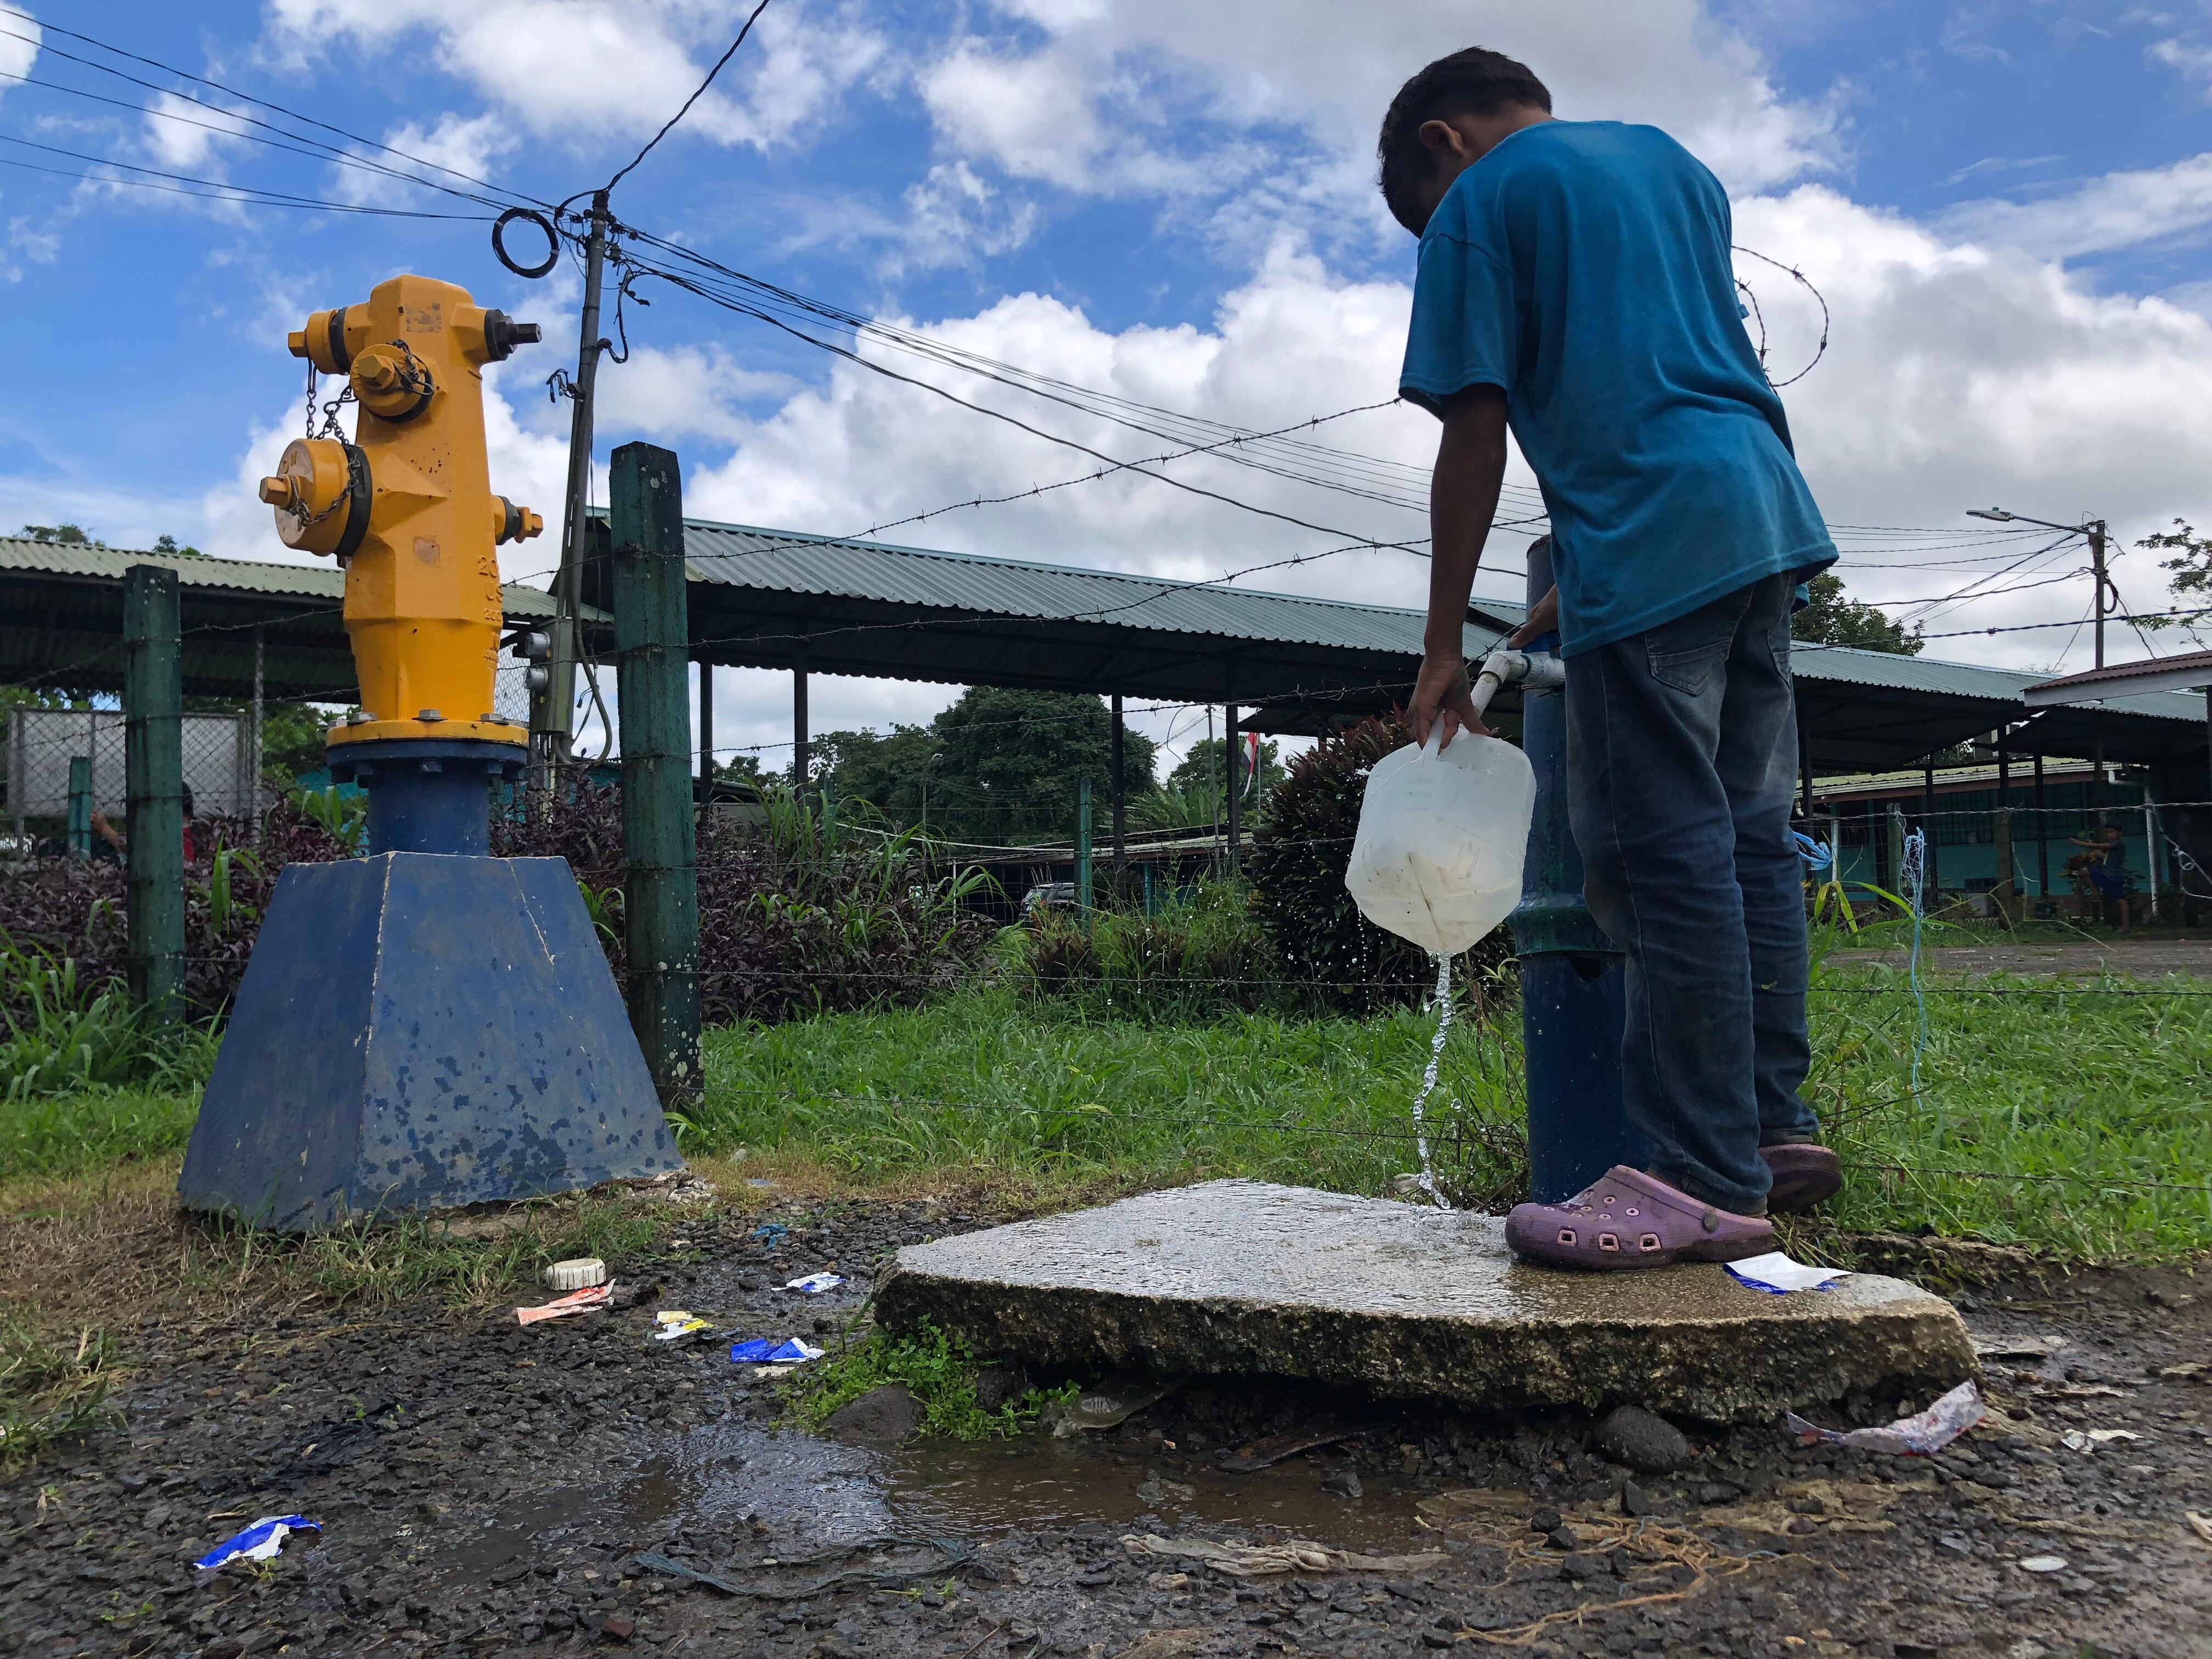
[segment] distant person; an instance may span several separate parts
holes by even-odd
[[[94,808],[90,814],[89,824],[94,838],[90,855],[94,861],[124,862],[127,854],[128,839],[126,832],[118,830],[100,810]],[[182,853],[185,864],[191,866],[195,859],[195,800],[189,784],[182,791]]]
[[[2117,905],[2119,932],[2131,931],[2131,909],[2126,864],[2128,850],[2123,831],[2117,826],[2107,823],[2093,831],[2090,838],[2069,837],[2069,843],[2087,849],[2091,856],[2084,872],[2102,898]]]
[[[1506,1231],[1514,1250],[1539,1262],[1607,1270],[1740,1258],[1776,1248],[1768,1211],[1807,1209],[1839,1188],[1842,1168],[1799,1091],[1809,1067],[1803,874],[1789,826],[1797,758],[1790,652],[1794,589],[1838,556],[1794,457],[1784,412],[1746,334],[1733,275],[1729,201],[1719,181],[1672,137],[1650,126],[1553,118],[1549,92],[1525,65],[1493,52],[1471,48],[1430,64],[1397,93],[1380,131],[1381,188],[1391,212],[1422,244],[1401,392],[1443,422],[1431,493],[1431,563],[1425,653],[1411,708],[1416,733],[1486,731],[1474,711],[1461,643],[1471,586],[1498,502],[1510,428],[1543,488],[1557,581],[1512,639],[1521,645],[1557,629],[1567,662],[1567,797],[1592,912],[1626,957],[1625,1109],[1651,1149],[1647,1170],[1617,1167],[1566,1203],[1516,1206]]]

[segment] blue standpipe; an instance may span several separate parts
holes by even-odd
[[[1567,738],[1564,691],[1522,688],[1522,746],[1535,774],[1536,789],[1520,904],[1509,918],[1520,961],[1531,1196],[1539,1202],[1557,1202],[1577,1193],[1616,1163],[1641,1168],[1648,1153],[1644,1140],[1629,1127],[1622,1105],[1621,1054],[1625,1018],[1624,957],[1593,918],[1583,898],[1583,867],[1570,828],[1565,787]],[[1549,538],[1534,542],[1528,554],[1528,600],[1532,606],[1552,587]],[[1551,633],[1524,647],[1531,653],[1558,651],[1559,637]]]
[[[523,744],[423,738],[331,745],[332,777],[360,783],[368,793],[368,856],[284,867],[246,968],[187,1151],[179,1190],[184,1205],[286,1231],[314,1231],[381,1218],[522,1199],[664,1174],[682,1166],[649,1073],[574,874],[564,859],[489,857],[489,786],[521,772]]]

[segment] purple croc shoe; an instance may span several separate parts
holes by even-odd
[[[1796,1214],[1808,1211],[1834,1194],[1844,1182],[1840,1157],[1832,1149],[1814,1143],[1784,1143],[1760,1147],[1759,1155],[1768,1166],[1773,1181],[1767,1200],[1769,1212]]]
[[[1561,1204],[1524,1203],[1511,1209],[1506,1222],[1506,1240],[1517,1256],[1541,1265],[1614,1271],[1662,1267],[1678,1261],[1724,1262],[1761,1254],[1776,1249],[1774,1229],[1765,1218],[1734,1214],[1708,1205],[1648,1174],[1616,1165],[1582,1193]]]

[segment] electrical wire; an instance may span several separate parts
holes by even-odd
[[[609,193],[630,172],[641,163],[656,145],[679,123],[707,90],[745,40],[755,22],[765,10],[770,0],[760,0],[728,48],[684,103],[627,165],[619,170],[605,187]]]
[[[16,16],[38,26],[43,35],[58,35],[244,100],[285,117],[486,190],[499,191],[514,199],[543,208],[550,204],[468,173],[393,147],[169,64],[119,47],[93,35],[62,27],[0,0],[0,15]],[[114,67],[64,52],[47,40],[0,28],[0,33],[33,45],[45,52],[156,91],[168,91],[208,108],[221,109],[194,94],[155,86]],[[288,134],[308,143],[321,143],[298,134]]]
[[[58,168],[0,157],[0,165],[42,174],[117,187],[135,188],[240,205],[281,208],[398,218],[489,222],[493,215],[447,213],[339,203],[260,191],[222,181],[199,179],[183,175],[157,174],[156,178],[181,179],[183,183],[209,185],[212,188],[191,189],[146,179],[116,178]],[[23,143],[29,142],[0,135],[0,142]],[[96,165],[126,166],[130,164],[107,162],[91,157]]]

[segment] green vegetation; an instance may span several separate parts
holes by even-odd
[[[951,1176],[1043,1175],[1158,1182],[1233,1173],[1371,1193],[1414,1165],[1406,1117],[1413,1085],[1425,1062],[1432,1024],[1410,1011],[1364,1020],[1232,1013],[1203,1024],[1163,1025],[1091,1016],[1076,1006],[1008,988],[964,991],[927,1008],[708,1032],[706,1100],[690,1119],[687,1145],[709,1151],[740,1145],[799,1152],[865,1182],[926,1172]],[[1468,1026],[1448,1046],[1442,1104],[1437,1115],[1439,1157],[1467,1188],[1490,1185],[1500,1154],[1480,1132],[1510,1125],[1517,1100],[1517,1052]]]
[[[0,1006],[0,1094],[9,1104],[0,1121],[0,1170],[61,1174],[137,1152],[168,1150],[189,1133],[191,1100],[211,1071],[217,1040],[210,1024],[187,1024],[164,1030],[134,1009],[120,981],[81,981],[77,962],[40,950],[18,947],[0,934],[0,973],[7,985]]]
[[[963,1183],[1072,1195],[1235,1174],[1374,1194],[1416,1165],[1407,1110],[1434,1027],[1419,1008],[1331,1016],[1266,1000],[1242,1009],[1201,982],[1210,977],[1268,978],[1260,960],[1211,957],[1250,935],[1241,908],[1211,895],[1164,930],[1131,916],[1005,939],[995,981],[937,995],[915,1009],[866,1009],[709,1030],[705,1099],[679,1126],[687,1152],[702,1157],[736,1149],[864,1188]],[[1826,961],[1814,976],[1813,1100],[1853,1174],[1827,1220],[1845,1229],[1925,1230],[2094,1261],[2170,1258],[2212,1248],[2212,986],[2199,981],[1966,979],[1942,968],[1923,969],[1928,1025],[1917,1097],[1911,1082],[1915,1008],[1899,963]],[[253,1285],[343,1301],[392,1302],[428,1292],[458,1304],[487,1302],[520,1288],[547,1256],[641,1249],[661,1224],[619,1202],[533,1208],[500,1238],[468,1238],[418,1222],[290,1242],[227,1229],[188,1229],[189,1283]],[[13,1177],[81,1177],[182,1146],[207,1049],[133,1051],[116,1032],[127,1020],[79,1012],[46,1021],[18,1016],[0,1077],[0,1170]],[[1457,1200],[1492,1208],[1515,1197],[1525,1176],[1518,1021],[1509,975],[1466,987],[1430,1119],[1436,1169]],[[1893,945],[1893,927],[1864,927],[1855,936],[1821,928],[1815,948]]]
[[[1800,641],[1905,655],[1917,655],[1925,646],[1917,628],[1909,630],[1900,623],[1886,617],[1876,606],[1847,598],[1842,579],[1824,571],[1810,579],[1808,586],[1808,605],[1792,617],[1792,636]]]
[[[0,1307],[0,1471],[30,1462],[48,1448],[117,1420],[117,1413],[106,1403],[120,1378],[117,1346],[104,1330],[90,1328],[58,1336],[42,1330],[19,1315]]]
[[[979,1405],[976,1387],[981,1364],[962,1340],[951,1338],[926,1322],[916,1334],[896,1338],[872,1328],[865,1338],[796,1370],[780,1385],[798,1423],[818,1432],[832,1413],[874,1389],[903,1382],[925,1410],[922,1435],[976,1441],[1012,1437],[1033,1424],[1048,1406],[1073,1398],[1074,1384],[1054,1390],[1031,1389],[991,1412]]]

